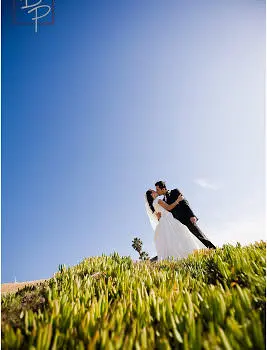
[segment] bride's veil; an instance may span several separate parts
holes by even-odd
[[[145,205],[146,211],[150,221],[152,227],[155,232],[156,227],[158,223],[158,220],[156,215],[155,212],[153,213],[148,203],[146,193],[145,196]]]

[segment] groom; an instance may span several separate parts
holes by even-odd
[[[196,224],[197,220],[198,220],[189,206],[189,203],[184,199],[171,211],[174,217],[175,218],[188,227],[189,230],[208,248],[212,248],[217,249],[208,239]],[[178,197],[182,193],[177,189],[169,191],[167,190],[165,182],[159,180],[155,185],[157,193],[160,195],[164,195],[164,201],[168,204],[172,204]],[[153,260],[156,260],[156,256]]]

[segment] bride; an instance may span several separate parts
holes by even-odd
[[[158,260],[167,259],[171,257],[176,258],[184,258],[197,249],[207,249],[207,247],[191,233],[187,227],[178,220],[174,218],[170,211],[183,200],[183,196],[181,194],[176,201],[170,205],[160,199],[157,199],[158,195],[156,191],[152,190],[148,190],[146,193],[145,200],[146,209],[152,226],[155,232],[154,239],[158,257]]]

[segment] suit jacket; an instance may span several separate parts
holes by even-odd
[[[192,217],[196,217],[189,205],[188,201],[185,199],[182,201],[171,211],[174,217],[179,220],[181,219],[184,220],[188,220]],[[165,195],[165,200],[167,204],[172,204],[178,197],[181,193],[178,189],[174,189],[167,193],[166,197]]]

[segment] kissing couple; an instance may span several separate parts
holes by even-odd
[[[200,229],[197,224],[198,219],[194,214],[187,201],[178,189],[168,190],[164,181],[158,181],[155,185],[156,190],[149,189],[146,193],[145,198],[145,202],[146,210],[150,220],[150,222],[155,232],[154,239],[157,253],[157,257],[153,258],[152,261],[157,260],[161,260],[171,258],[184,258],[197,249],[216,248],[208,239]],[[158,196],[164,195],[163,199],[159,199]]]

